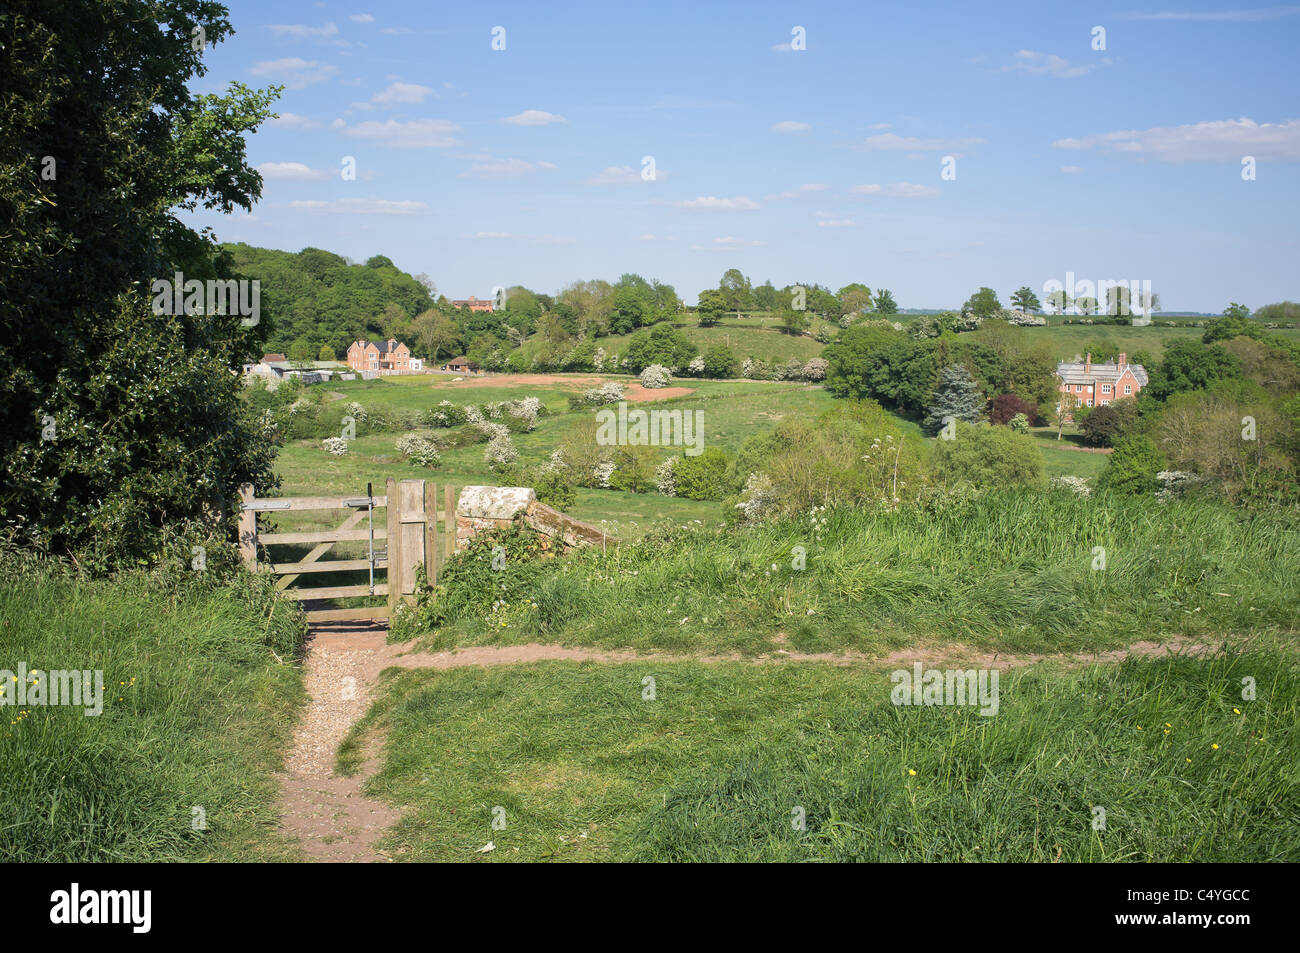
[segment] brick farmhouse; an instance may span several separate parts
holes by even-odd
[[[362,340],[354,341],[347,350],[347,364],[356,371],[412,371],[411,353],[407,345],[390,338],[388,341],[377,342]]]
[[[1141,364],[1129,364],[1126,353],[1121,352],[1116,360],[1093,364],[1091,353],[1087,354],[1083,362],[1060,362],[1057,368],[1062,411],[1068,418],[1071,408],[1082,406],[1106,406],[1114,400],[1136,396],[1148,382],[1147,371]]]

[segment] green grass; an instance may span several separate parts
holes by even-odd
[[[273,772],[279,768],[304,691],[294,657],[302,635],[301,615],[247,580],[227,588],[128,573],[109,581],[86,581],[48,568],[20,567],[6,556],[0,591],[0,619],[4,634],[0,668],[103,670],[105,710],[97,717],[85,717],[83,709],[63,706],[0,707],[0,860],[49,862],[294,859],[297,850],[279,835]],[[206,812],[207,830],[192,829],[195,807]]]
[[[890,512],[845,509],[825,512],[825,525],[801,518],[742,531],[699,527],[653,535],[605,554],[585,550],[553,562],[528,592],[507,595],[513,607],[503,618],[465,618],[424,637],[425,645],[514,644],[538,640],[608,648],[743,653],[771,651],[782,633],[792,648],[808,651],[853,650],[873,654],[929,640],[1011,651],[1097,650],[1126,644],[1133,639],[1300,628],[1300,527],[1292,515],[1265,513],[1248,515],[1219,504],[1189,501],[1166,504],[1102,493],[1081,499],[1068,492],[993,492],[972,501]],[[806,549],[806,569],[793,569],[796,545]],[[1106,568],[1094,572],[1095,547],[1105,548]],[[522,608],[523,597],[538,604],[536,609]]]
[[[1002,675],[997,715],[987,717],[968,707],[895,707],[888,676],[858,667],[637,662],[613,665],[545,663],[524,667],[398,673],[345,747],[349,757],[370,728],[389,729],[383,768],[366,789],[407,810],[381,846],[405,861],[571,861],[1296,861],[1300,802],[1300,680],[1293,647],[1273,646],[1205,659],[1181,657],[1067,671],[1042,666]],[[1240,700],[1245,676],[1257,680],[1256,701]],[[1106,811],[1105,830],[1092,829],[1097,805]],[[654,701],[643,698],[645,677],[655,679]],[[806,816],[806,830],[794,827],[798,810]]]

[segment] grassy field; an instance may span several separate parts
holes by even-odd
[[[383,844],[402,861],[570,861],[1300,861],[1294,830],[1300,822],[1299,682],[1294,645],[1200,659],[1184,657],[1070,671],[1040,665],[1000,679],[998,714],[985,718],[971,707],[895,707],[888,675],[857,667],[640,662],[602,666],[553,662],[524,667],[401,673],[343,748],[345,770],[367,730],[386,729],[385,765],[367,789],[407,810]],[[1257,700],[1241,701],[1241,678],[1258,680]],[[1095,807],[1105,809],[1105,830],[1094,830]],[[654,699],[644,697],[647,676],[654,679]]]
[[[787,648],[808,652],[851,650],[874,656],[917,644],[958,642],[986,650],[1018,652],[1098,651],[1142,639],[1299,629],[1300,524],[1279,514],[1245,515],[1222,505],[1188,501],[1158,505],[1133,497],[1078,497],[1068,492],[993,492],[965,503],[887,512],[851,508],[766,524],[749,532],[696,527],[655,534],[606,554],[588,550],[551,562],[501,596],[510,608],[478,617],[462,617],[422,637],[427,648],[539,641],[601,647],[712,653],[761,653]],[[806,567],[796,568],[795,546],[805,547]],[[1105,568],[1095,568],[1099,546],[1105,550]]]
[[[277,833],[275,770],[279,769],[304,692],[294,659],[304,630],[296,608],[251,584],[227,588],[139,573],[93,583],[47,568],[20,565],[6,557],[0,589],[0,615],[5,633],[0,668],[103,670],[104,712],[88,718],[78,706],[0,707],[0,858],[6,861],[234,861],[294,859],[297,848]],[[206,830],[192,826],[202,816]]]

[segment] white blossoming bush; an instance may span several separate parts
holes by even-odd
[[[364,407],[358,402],[352,401],[346,407],[346,411],[347,415],[353,417],[356,422],[361,423],[365,422],[368,418],[368,414]]]
[[[1160,486],[1155,495],[1156,499],[1162,502],[1166,502],[1180,497],[1190,490],[1195,489],[1209,482],[1209,478],[1201,475],[1186,471],[1162,471],[1156,474],[1156,478]]]
[[[775,509],[777,502],[777,492],[770,478],[760,473],[753,473],[749,476],[741,498],[741,502],[736,504],[746,522],[759,522]]]
[[[602,461],[595,466],[593,470],[594,477],[598,486],[602,488],[610,488],[610,480],[616,468],[615,464],[611,461]]]
[[[694,376],[703,376],[705,369],[705,362],[703,356],[695,356],[688,365],[687,369],[688,373]]]
[[[594,353],[592,359],[592,366],[594,370],[599,371],[603,370],[607,357],[604,347],[598,347]]]
[[[348,448],[348,441],[341,437],[325,438],[322,442],[325,450],[332,455],[340,457],[346,455]]]
[[[617,381],[610,381],[597,388],[589,389],[584,392],[582,402],[587,405],[594,406],[600,406],[624,400],[624,388],[622,383]]]
[[[475,405],[466,405],[464,409],[466,420],[469,423],[477,425],[484,423],[485,419],[481,410]]]
[[[803,378],[809,381],[820,381],[825,379],[826,374],[828,367],[828,362],[822,358],[811,358],[803,367],[802,374]]]
[[[304,397],[300,397],[293,402],[288,408],[288,415],[293,416],[305,412],[311,407],[311,402]]]
[[[672,377],[670,370],[662,365],[652,364],[642,370],[639,376],[640,384],[647,389],[657,389],[666,387],[671,383]]]
[[[1066,490],[1080,496],[1086,497],[1091,495],[1092,491],[1085,478],[1074,476],[1060,476],[1052,479],[1049,486],[1053,489]]]
[[[531,396],[510,403],[507,409],[510,416],[515,418],[521,422],[524,430],[530,432],[535,429],[542,408],[541,399]]]
[[[508,467],[518,460],[518,452],[509,436],[509,432],[502,428],[502,432],[490,439],[485,449],[484,458],[489,468],[495,471]]]
[[[680,457],[674,456],[669,458],[657,466],[655,472],[655,480],[657,491],[661,496],[676,497],[676,477],[674,468]]]
[[[396,442],[396,449],[418,466],[431,467],[437,466],[440,461],[440,455],[436,444],[427,438],[415,434],[407,433],[398,438]]]
[[[564,459],[562,450],[557,448],[552,453],[548,460],[538,467],[538,474],[562,476],[568,472],[569,468],[567,463]]]

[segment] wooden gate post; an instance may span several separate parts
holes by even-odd
[[[400,480],[396,503],[390,497],[390,512],[397,511],[399,523],[399,531],[396,538],[390,537],[389,543],[390,557],[394,547],[400,551],[398,571],[394,572],[390,566],[390,598],[395,587],[400,598],[415,592],[416,565],[425,561],[425,542],[426,538],[424,505],[425,493],[425,481],[418,479]]]
[[[437,581],[438,548],[437,525],[437,485],[434,481],[425,484],[422,506],[425,522],[424,562],[428,586],[431,590],[436,587]]]
[[[238,531],[238,541],[242,559],[249,568],[255,571],[257,567],[257,514],[254,510],[241,509]],[[251,503],[254,499],[254,486],[247,483],[240,486],[240,495],[242,503]]]
[[[386,544],[388,613],[390,621],[394,619],[400,593],[401,565],[402,557],[400,511],[401,502],[397,492],[397,481],[389,477],[386,482],[386,511],[387,523]]]

